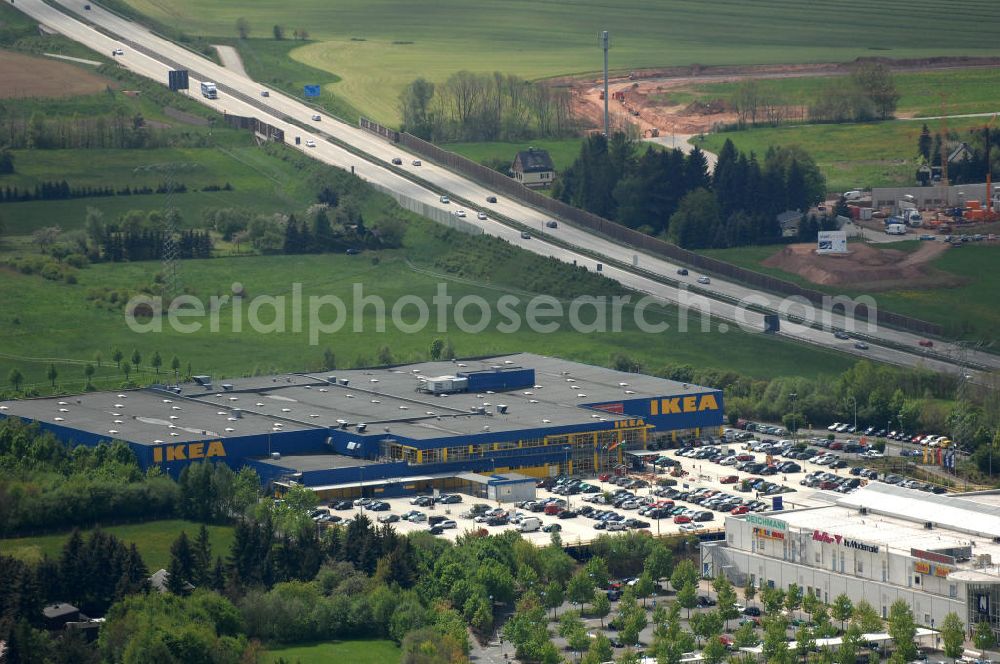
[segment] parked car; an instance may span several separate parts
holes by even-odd
[[[393,514],[387,514],[383,515],[380,515],[377,520],[380,523],[395,523],[400,521],[400,516]]]
[[[542,527],[542,531],[548,533],[561,531],[562,528],[560,524],[556,523],[551,523],[553,524],[548,524]]]

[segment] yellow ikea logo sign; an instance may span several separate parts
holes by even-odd
[[[626,420],[614,421],[614,429],[625,428],[632,428],[641,427],[645,425],[642,419],[630,419]]]
[[[206,443],[196,443],[158,446],[153,448],[153,463],[161,463],[165,460],[169,462],[227,456],[222,441],[213,441],[208,443],[206,448]]]
[[[714,394],[704,394],[695,396],[679,397],[650,400],[650,414],[654,416],[698,412],[709,410],[718,410],[718,404]]]

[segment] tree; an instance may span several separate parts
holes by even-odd
[[[744,592],[745,598],[748,604],[752,603],[756,595],[757,589],[755,584],[753,578],[748,575],[744,587]]]
[[[393,354],[391,348],[387,345],[383,345],[378,349],[377,356],[377,361],[379,365],[386,366],[393,364],[394,360]]]
[[[549,609],[553,611],[553,618],[556,618],[556,610],[563,604],[565,597],[565,593],[561,584],[554,580],[545,588],[543,599],[545,608]]]
[[[400,96],[401,115],[403,120],[403,129],[409,133],[429,141],[433,138],[434,128],[434,116],[431,110],[431,102],[434,96],[435,88],[434,84],[422,78],[417,78],[404,89]]]
[[[250,34],[251,30],[249,22],[245,17],[239,17],[236,22],[236,27],[239,38],[244,40],[248,38]]]
[[[604,619],[610,612],[611,608],[611,604],[606,592],[599,592],[596,595],[591,605],[591,614],[600,619],[602,629],[604,626]]]
[[[91,387],[92,383],[92,378],[94,375],[96,370],[93,364],[87,363],[84,368],[84,373],[86,381],[86,386],[87,388]]]
[[[324,350],[323,363],[323,370],[332,370],[337,368],[336,363],[336,357],[334,353],[329,347]]]
[[[177,375],[181,367],[181,363],[178,357],[174,355],[171,360],[170,365],[171,370]]]
[[[610,575],[606,561],[602,556],[593,556],[587,563],[584,568],[594,584],[595,588],[602,589],[607,588],[609,583]]]
[[[708,640],[702,650],[703,661],[707,664],[719,664],[725,660],[727,654],[727,650],[725,646],[719,638],[715,637]]]
[[[855,664],[857,652],[861,646],[863,631],[857,624],[852,623],[847,629],[843,637],[841,646],[838,651],[837,656],[837,660],[838,664]]]
[[[695,249],[708,248],[712,246],[721,222],[719,206],[715,195],[705,189],[700,188],[690,192],[682,198],[676,212],[669,219],[668,236],[671,241],[687,249]]]
[[[850,599],[845,593],[842,593],[835,598],[831,608],[831,616],[836,620],[840,621],[842,631],[845,627],[845,622],[851,619],[854,613],[854,606]]]
[[[134,349],[131,358],[131,363],[135,366],[136,370],[140,369],[142,356],[137,349]]]
[[[803,624],[798,627],[795,634],[796,644],[796,653],[802,660],[803,664],[806,664],[809,653],[816,648],[816,641],[813,633],[807,625]]]
[[[925,123],[922,128],[920,136],[918,140],[918,155],[922,157],[926,162],[930,162],[932,145],[933,140],[929,129],[926,123]]]
[[[785,591],[781,589],[768,587],[763,589],[761,594],[764,607],[769,614],[776,613],[784,604]]]
[[[945,617],[940,628],[941,637],[943,641],[945,655],[952,658],[958,658],[962,653],[964,649],[965,632],[964,625],[959,616],[953,612],[949,612]]]
[[[158,376],[160,368],[162,365],[162,358],[158,351],[155,351],[153,356],[151,360],[151,365],[155,370]]]
[[[55,384],[58,377],[58,372],[54,364],[50,364],[46,374],[47,379],[50,380],[51,385],[54,390]]]
[[[123,360],[124,356],[123,352],[118,348],[114,348],[112,352],[112,358],[116,363],[116,365],[119,369],[121,366],[121,361]]]
[[[876,62],[866,62],[855,69],[852,75],[853,80],[872,102],[881,119],[889,119],[896,109],[900,95],[897,90],[891,71],[885,64]]]
[[[641,599],[644,607],[646,604],[646,600],[653,592],[655,588],[654,580],[645,572],[639,576],[634,587],[637,598]]]
[[[862,632],[868,633],[881,631],[883,627],[882,621],[878,614],[869,602],[865,600],[860,600],[853,606],[852,617],[852,624],[856,623]]]
[[[644,570],[652,577],[654,581],[659,582],[663,579],[671,576],[673,569],[673,556],[670,550],[660,541],[656,541],[650,550],[646,558],[644,565]]]
[[[808,592],[804,594],[802,601],[802,610],[806,612],[811,618],[818,608],[820,607],[821,603],[817,596],[813,592]]]
[[[771,617],[765,621],[763,644],[763,654],[765,661],[771,664],[789,664],[788,642],[786,637],[787,623],[783,617]]]
[[[429,356],[431,360],[440,360],[441,356],[444,346],[444,340],[440,338],[435,338],[432,342],[430,346],[429,352]]]
[[[690,620],[691,611],[697,604],[697,588],[695,584],[688,583],[688,584],[683,585],[677,593],[677,601],[683,608],[687,609],[687,616]]]
[[[592,601],[594,597],[594,585],[593,581],[585,569],[580,569],[573,575],[568,584],[566,590],[567,599],[576,604],[581,606]]]
[[[16,391],[20,391],[20,388],[25,378],[18,368],[12,368],[8,375],[8,382],[12,384],[15,390]]]
[[[784,601],[784,605],[786,609],[791,614],[798,610],[802,602],[802,592],[800,588],[796,583],[789,584]]]
[[[719,574],[713,581],[713,588],[717,595],[717,599],[718,611],[725,624],[727,631],[729,621],[738,617],[739,613],[735,606],[737,598],[735,591],[730,581],[724,574]]]
[[[738,627],[734,634],[734,645],[738,647],[754,647],[760,642],[753,622],[747,621]]]
[[[284,39],[285,33],[284,27],[280,25],[276,24],[272,27],[272,32],[274,39],[279,41]]]
[[[676,591],[680,591],[683,586],[688,585],[697,585],[698,575],[693,563],[690,559],[685,559],[674,568],[670,578],[671,585]]]
[[[996,646],[996,639],[991,627],[989,621],[985,620],[977,623],[973,639],[975,647],[981,651],[985,651]]]
[[[905,663],[914,660],[917,654],[917,650],[914,640],[916,633],[916,625],[909,604],[904,600],[897,600],[890,606],[888,622],[888,633],[893,640],[896,649],[893,656],[898,657],[898,661]]]
[[[129,380],[130,374],[132,370],[132,366],[129,362],[125,362],[120,366],[125,376],[126,383]]]

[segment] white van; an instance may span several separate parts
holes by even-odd
[[[852,190],[843,193],[843,195],[846,201],[852,201],[859,200],[863,198],[863,192],[859,190]]]
[[[520,532],[531,532],[538,531],[541,526],[541,520],[536,517],[525,517],[520,521],[519,528]]]

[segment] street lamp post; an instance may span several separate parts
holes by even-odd
[[[569,455],[572,449],[569,445],[563,447],[565,465],[564,465],[567,476],[571,475],[569,465]],[[568,492],[566,496],[567,502],[567,509],[569,509],[571,505],[571,498]]]
[[[797,393],[790,393],[789,396],[792,406],[792,430],[793,440],[797,440],[796,414],[795,409],[795,403],[797,399]]]
[[[363,499],[364,498],[363,483],[363,466],[359,466],[359,482],[360,498]],[[359,512],[363,515],[364,506],[363,502],[359,502]]]
[[[857,432],[857,401],[853,394],[849,395],[849,399],[853,404],[854,420],[853,425],[854,423],[855,433]]]

